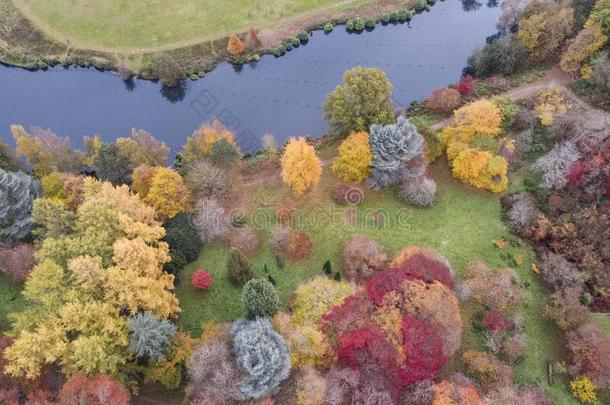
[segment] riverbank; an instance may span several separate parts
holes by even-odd
[[[100,11],[94,7],[85,7],[89,1],[84,0],[68,5],[62,0],[46,2],[15,0],[0,0],[0,62],[29,69],[43,69],[49,66],[93,66],[101,70],[118,70],[122,76],[135,75],[140,78],[154,80],[159,79],[166,84],[175,84],[181,79],[202,77],[224,61],[241,64],[257,60],[264,54],[281,55],[308,40],[301,34],[345,24],[353,19],[355,32],[373,29],[377,23],[402,23],[407,21],[418,11],[427,10],[436,0],[358,0],[338,1],[310,0],[292,10],[284,6],[281,11],[258,14],[251,10],[235,10],[223,5],[226,21],[221,17],[208,27],[199,20],[207,15],[193,8],[194,0],[183,0],[184,18],[179,20],[178,6],[166,7],[168,16],[155,14],[155,23],[143,21],[134,16],[133,21],[129,12],[111,2]],[[228,36],[236,32],[249,46],[239,56],[232,56],[227,51]],[[250,40],[248,33],[252,29],[256,30],[260,43]],[[282,0],[274,0],[265,7],[281,7]],[[114,14],[118,14],[116,18],[108,18]],[[197,19],[193,14],[204,16]],[[295,41],[300,32],[301,38]]]

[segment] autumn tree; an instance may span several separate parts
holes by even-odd
[[[76,172],[80,169],[84,162],[84,157],[83,153],[72,148],[69,138],[65,137],[60,137],[48,129],[44,129],[37,127],[33,127],[31,135],[21,125],[11,125],[11,131],[16,144],[16,149],[18,156],[24,156],[33,169],[37,176],[41,177],[54,171]]]
[[[132,128],[131,135],[129,138],[118,138],[115,142],[121,155],[128,158],[134,167],[142,164],[146,164],[152,166],[162,166],[166,165],[170,150],[165,143],[158,140],[150,133],[142,129]]]
[[[372,159],[372,153],[369,141],[369,135],[365,132],[354,132],[343,141],[338,148],[338,156],[333,163],[332,169],[336,176],[343,180],[350,181],[362,181],[368,177],[369,173],[369,169]]]
[[[123,387],[116,381],[107,375],[98,375],[91,377],[87,377],[81,374],[79,374],[70,378],[63,386],[59,394],[59,403],[62,405],[80,405],[84,403],[91,405],[104,405],[108,404],[119,405],[130,405],[131,396],[128,390]]]
[[[189,194],[182,178],[176,171],[168,168],[161,167],[156,170],[154,175],[151,180],[148,192],[143,200],[154,207],[157,215],[161,219],[165,220],[173,217],[178,213],[185,210],[189,204]]]
[[[31,212],[34,200],[41,195],[40,185],[36,179],[22,172],[17,173],[9,172],[0,169],[0,210],[0,236],[11,239],[19,240],[28,236],[32,230],[33,224]]]
[[[14,150],[8,145],[4,142],[0,140],[0,169],[7,171],[19,171],[24,169],[23,165],[18,159]]]
[[[134,191],[139,194],[141,198],[147,197],[153,178],[157,171],[158,167],[154,167],[146,164],[141,164],[135,168],[132,174],[132,182],[131,186]]]
[[[290,139],[281,158],[282,176],[283,182],[289,186],[297,197],[301,196],[308,190],[319,182],[322,172],[321,160],[317,157],[314,147],[306,143],[306,139],[300,136],[298,139],[294,138]]]
[[[387,257],[382,246],[377,242],[362,235],[355,235],[344,242],[342,272],[346,279],[352,281],[361,281],[366,280],[385,265]]]
[[[161,319],[173,318],[179,311],[178,302],[173,293],[173,277],[163,272],[163,266],[169,259],[167,244],[160,241],[165,231],[155,219],[154,209],[146,205],[125,186],[115,187],[109,183],[87,178],[84,183],[84,200],[73,212],[67,207],[44,198],[38,199],[34,208],[33,217],[40,226],[41,244],[36,256],[39,263],[31,273],[25,285],[23,295],[29,305],[13,315],[13,333],[16,342],[5,351],[8,362],[7,370],[11,375],[31,379],[36,378],[45,364],[59,364],[65,374],[113,374],[128,361],[128,338],[127,315],[146,310]]]
[[[453,162],[452,172],[455,177],[467,183],[469,183],[479,188],[485,189],[496,193],[504,191],[508,184],[508,164],[504,158],[500,156],[494,156],[489,152],[476,149],[467,148],[460,152]]]
[[[461,99],[460,93],[456,90],[451,88],[438,88],[433,90],[426,102],[426,106],[430,109],[434,111],[439,111],[444,112],[451,111],[457,107],[460,103]]]
[[[372,124],[382,125],[391,123],[394,119],[394,110],[391,97],[393,88],[385,73],[376,68],[355,67],[345,72],[343,78],[344,84],[337,86],[333,92],[328,95],[324,104],[324,115],[332,130],[344,136],[352,132],[362,131],[367,132]]]
[[[474,133],[495,136],[499,135],[501,131],[502,117],[501,111],[493,101],[485,99],[481,99],[474,102],[470,103],[459,109],[454,111],[454,117],[455,125],[468,127],[472,129]]]
[[[583,30],[579,32],[577,36],[571,40],[567,48],[562,55],[560,65],[563,70],[574,75],[580,72],[584,62],[592,55],[604,46],[608,39],[604,34],[600,25],[595,23],[587,24]]]
[[[210,123],[204,123],[188,138],[180,154],[181,162],[184,167],[189,167],[203,158],[209,155],[215,143],[223,139],[231,144],[235,144],[233,132],[225,127],[219,120],[215,119]]]
[[[236,34],[230,36],[228,41],[227,48],[227,52],[232,56],[237,56],[241,54],[245,51],[246,47],[246,46],[243,42]]]
[[[598,323],[594,321],[589,321],[584,323],[574,330],[567,333],[566,338],[571,361],[569,371],[572,376],[583,375],[589,377],[597,387],[604,388],[610,386],[610,341]]]
[[[573,24],[573,10],[564,4],[546,0],[533,0],[525,8],[520,18],[518,36],[519,41],[529,50],[530,54],[534,60],[540,61],[544,60],[557,51],[567,37],[571,32]]]

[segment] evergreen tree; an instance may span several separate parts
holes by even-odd
[[[252,278],[253,274],[251,266],[247,258],[240,250],[233,248],[230,252],[229,258],[227,264],[227,270],[229,277],[231,281],[237,284],[244,284]]]
[[[422,165],[425,170],[426,160],[423,156],[425,151],[423,138],[418,132],[415,126],[404,117],[400,117],[395,124],[385,125],[371,125],[370,140],[373,156],[371,174],[368,180],[369,186],[374,189],[379,189],[397,184],[403,179],[410,176],[409,171],[421,172]],[[421,161],[418,165],[409,164],[419,157]]]
[[[16,173],[10,172],[0,169],[0,236],[17,240],[22,239],[29,235],[33,225],[31,213],[34,200],[41,195],[41,190],[38,181],[32,177],[22,172]]]

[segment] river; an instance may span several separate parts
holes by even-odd
[[[13,145],[9,127],[12,123],[48,128],[60,135],[70,137],[75,146],[82,147],[82,136],[98,134],[106,141],[129,135],[132,127],[145,129],[177,151],[193,131],[203,122],[218,118],[235,132],[243,150],[249,151],[258,148],[261,134],[269,133],[274,135],[280,145],[287,137],[298,135],[319,136],[325,133],[327,127],[323,118],[322,105],[326,95],[339,84],[345,70],[357,65],[377,67],[386,72],[394,87],[394,101],[397,107],[403,107],[415,100],[422,100],[435,88],[448,85],[458,80],[469,56],[475,48],[484,44],[487,37],[494,34],[500,11],[496,4],[479,4],[474,1],[445,0],[434,5],[430,11],[416,15],[409,24],[378,26],[372,31],[359,34],[347,33],[344,26],[337,26],[331,34],[315,31],[307,43],[279,58],[269,55],[263,56],[259,62],[238,66],[224,63],[198,81],[187,80],[181,88],[165,89],[157,83],[141,80],[124,83],[113,72],[100,72],[91,68],[56,68],[34,72],[0,65],[0,138]]]

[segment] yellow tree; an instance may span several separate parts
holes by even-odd
[[[242,40],[236,35],[231,35],[228,41],[227,48],[228,53],[233,56],[237,56],[241,54],[245,51],[246,47],[246,46]]]
[[[604,34],[601,26],[597,22],[588,21],[585,26],[570,43],[562,55],[560,63],[561,68],[566,72],[573,74],[578,74],[584,62],[592,55],[604,46],[608,39]]]
[[[233,132],[225,127],[221,122],[216,119],[209,123],[202,124],[188,139],[182,150],[181,155],[182,163],[186,165],[192,164],[208,155],[211,151],[215,143],[221,140],[225,140],[231,144],[235,144]]]
[[[369,141],[368,133],[364,132],[354,132],[345,139],[338,148],[339,154],[332,165],[332,169],[336,176],[347,181],[361,181],[367,178],[369,174],[369,170],[372,159],[372,153]]]
[[[517,35],[518,39],[529,51],[531,56],[536,60],[541,61],[552,55],[562,44],[571,32],[573,24],[573,12],[572,8],[564,5],[560,2],[556,2],[540,0],[534,0],[527,5],[520,19],[519,26],[519,30]]]
[[[189,204],[189,192],[181,176],[173,169],[159,167],[156,171],[151,180],[148,192],[143,200],[154,207],[159,218],[165,220],[173,217],[180,212],[186,210]]]
[[[291,138],[286,146],[285,151],[281,158],[282,176],[283,182],[290,186],[293,192],[297,196],[301,196],[313,186],[319,182],[322,172],[322,167],[320,159],[317,156],[314,148],[306,142],[304,137]]]
[[[475,134],[481,134],[493,136],[497,136],[501,133],[502,115],[501,111],[496,104],[489,100],[485,99],[480,99],[454,111],[455,126],[459,128],[469,128],[472,137]]]
[[[460,152],[454,160],[452,172],[455,177],[474,186],[494,192],[500,192],[504,190],[508,184],[508,179],[507,174],[508,168],[508,164],[505,159],[499,156],[494,156],[489,152],[471,148],[466,148]]]

